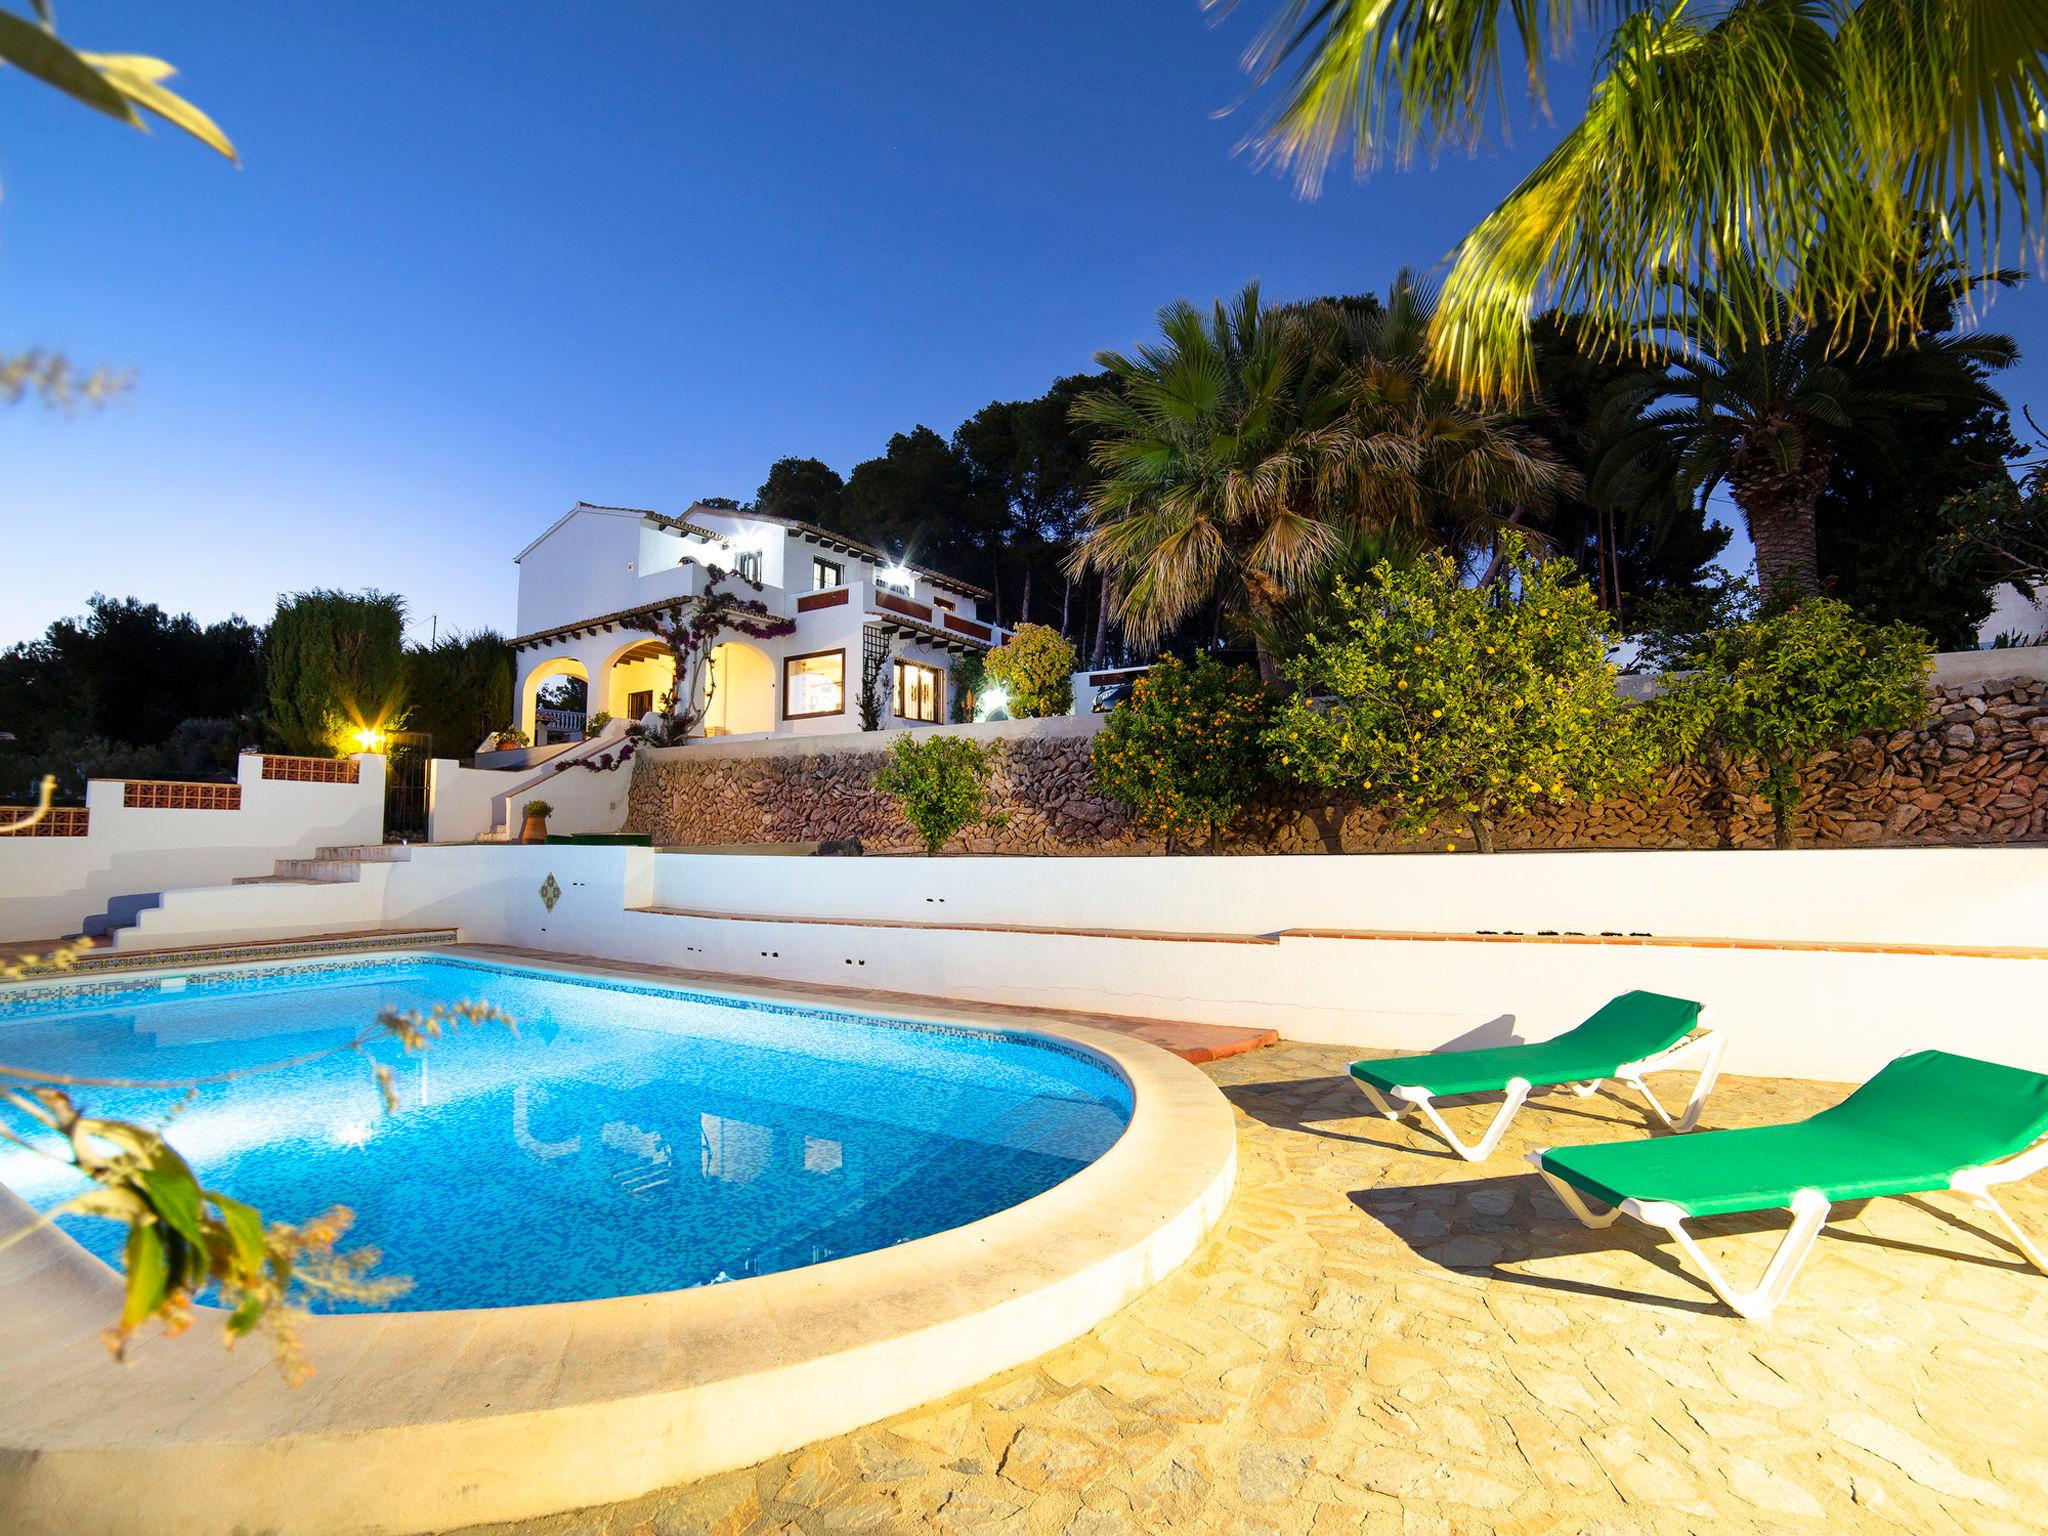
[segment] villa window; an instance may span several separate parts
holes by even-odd
[[[878,570],[875,579],[877,587],[907,596],[912,595],[913,581],[906,577],[892,576],[883,570]]]
[[[845,693],[845,654],[842,649],[785,658],[784,664],[784,719],[796,719],[844,713]]]
[[[947,612],[957,612],[957,605],[952,599],[935,593],[932,598],[933,605],[938,609]]]
[[[734,568],[737,575],[746,580],[757,583],[762,582],[762,554],[757,551],[748,551],[737,554]]]
[[[899,660],[895,664],[893,712],[898,719],[936,723],[941,719],[940,706],[943,672],[937,667]]]
[[[844,579],[843,567],[839,563],[814,556],[812,563],[812,590],[822,590],[840,587]]]
[[[629,721],[638,721],[654,710],[654,694],[652,689],[628,692],[626,704],[626,715]]]

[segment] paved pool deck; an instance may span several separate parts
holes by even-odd
[[[547,1536],[836,1536],[840,1532],[953,1531],[1005,1536],[1116,1536],[1132,1532],[1237,1532],[1316,1536],[1453,1536],[1457,1533],[1771,1533],[1825,1529],[1914,1533],[2038,1531],[2048,1496],[2048,1283],[1961,1201],[1939,1196],[1842,1208],[1769,1327],[1735,1319],[1641,1227],[1580,1228],[1521,1160],[1532,1147],[1647,1135],[1638,1109],[1621,1096],[1538,1100],[1487,1163],[1465,1164],[1411,1130],[1370,1116],[1341,1073],[1350,1051],[1287,1043],[1205,1065],[1237,1111],[1238,1189],[1224,1218],[1190,1262],[1093,1332],[1037,1361],[904,1415],[751,1468],[627,1503],[505,1528]],[[1841,1097],[1843,1086],[1726,1077],[1705,1116],[1709,1127],[1765,1123],[1810,1113]],[[1708,1248],[1743,1278],[1759,1271],[1784,1223],[1730,1218],[1702,1224]],[[2048,1229],[2048,1175],[2007,1201],[2021,1223]]]

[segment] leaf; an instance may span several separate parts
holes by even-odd
[[[87,53],[81,52],[79,56],[102,71],[117,68],[146,80],[160,82],[176,73],[175,68],[166,61],[142,55]]]
[[[266,1253],[262,1217],[255,1208],[214,1191],[207,1191],[207,1196],[220,1212],[237,1260],[244,1273],[253,1276],[260,1273]]]
[[[125,1186],[117,1188],[94,1187],[64,1202],[57,1210],[68,1210],[131,1223],[150,1214],[150,1206],[132,1189]]]
[[[156,1132],[130,1122],[81,1117],[78,1122],[79,1129],[87,1136],[108,1142],[145,1163],[152,1161],[162,1139]]]
[[[189,1167],[174,1153],[165,1148],[166,1155],[138,1175],[156,1213],[174,1230],[196,1248],[205,1247],[202,1226],[203,1207],[201,1191]]]
[[[124,1333],[132,1330],[159,1310],[165,1301],[168,1288],[168,1264],[160,1232],[153,1224],[138,1224],[131,1227],[126,1247],[124,1266],[127,1278],[126,1298],[120,1324]]]
[[[260,1296],[248,1295],[240,1302],[231,1314],[225,1326],[230,1335],[238,1337],[245,1335],[257,1325],[266,1310],[266,1304]]]
[[[133,55],[81,55],[101,70],[107,82],[126,97],[208,145],[238,165],[240,157],[229,139],[205,112],[157,82],[175,72],[165,62]]]
[[[80,101],[122,121],[140,127],[141,122],[122,93],[85,58],[42,27],[8,11],[0,10],[0,60],[11,64]]]

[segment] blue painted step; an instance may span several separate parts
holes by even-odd
[[[123,896],[112,899],[105,910],[84,920],[81,931],[86,936],[98,939],[108,938],[114,931],[135,926],[142,912],[160,906],[162,892],[150,892]]]

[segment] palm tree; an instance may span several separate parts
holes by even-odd
[[[1259,144],[1312,191],[1334,157],[1348,152],[1363,170],[1383,158],[1485,141],[1496,102],[1504,109],[1502,38],[1525,61],[1529,94],[1543,106],[1546,65],[1582,33],[1606,33],[1584,117],[1457,249],[1431,339],[1435,361],[1471,392],[1522,392],[1529,380],[1528,324],[1539,307],[1581,310],[1619,344],[1730,262],[1753,263],[1787,283],[1789,315],[1808,325],[1870,304],[1893,340],[1911,331],[1926,295],[1926,269],[1905,262],[1928,227],[1937,231],[1936,255],[1960,270],[1985,275],[1999,267],[2003,240],[2038,240],[2038,205],[2048,190],[2048,5],[2028,0],[1513,0],[1282,0],[1250,56],[1255,80],[1278,90]],[[1760,334],[1769,310],[1745,307],[1730,316],[1740,334]]]
[[[1596,497],[1608,491],[1618,475],[1651,462],[1670,474],[1681,489],[1704,499],[1724,483],[1744,517],[1755,549],[1761,597],[1767,606],[1780,606],[1818,589],[1815,506],[1843,450],[1853,447],[1881,460],[1885,451],[1885,424],[1915,411],[1959,403],[2003,405],[1982,375],[2016,360],[2013,339],[1993,333],[1950,334],[1953,298],[1932,305],[1941,318],[1925,316],[1904,349],[1873,352],[1868,325],[1801,324],[1788,297],[1750,270],[1730,272],[1723,288],[1686,284],[1684,308],[1658,322],[1646,345],[1662,351],[1664,367],[1620,388],[1608,409],[1612,417],[1634,420],[1616,433],[1594,478]],[[1760,333],[1744,333],[1737,311],[1763,315]],[[1765,294],[1761,305],[1738,304],[1730,290]]]
[[[1462,545],[1513,512],[1542,508],[1571,478],[1531,432],[1501,413],[1462,404],[1429,376],[1424,355],[1432,296],[1404,273],[1384,306],[1322,304],[1268,308],[1253,283],[1228,307],[1219,301],[1207,317],[1183,300],[1160,311],[1161,340],[1130,356],[1106,351],[1096,357],[1119,387],[1082,396],[1073,413],[1098,436],[1090,455],[1102,478],[1091,495],[1087,525],[1068,566],[1073,574],[1103,571],[1117,593],[1117,618],[1138,645],[1154,643],[1188,615],[1212,601],[1255,640],[1264,676],[1277,679],[1277,664],[1265,641],[1287,599],[1336,558],[1355,529],[1400,530]]]

